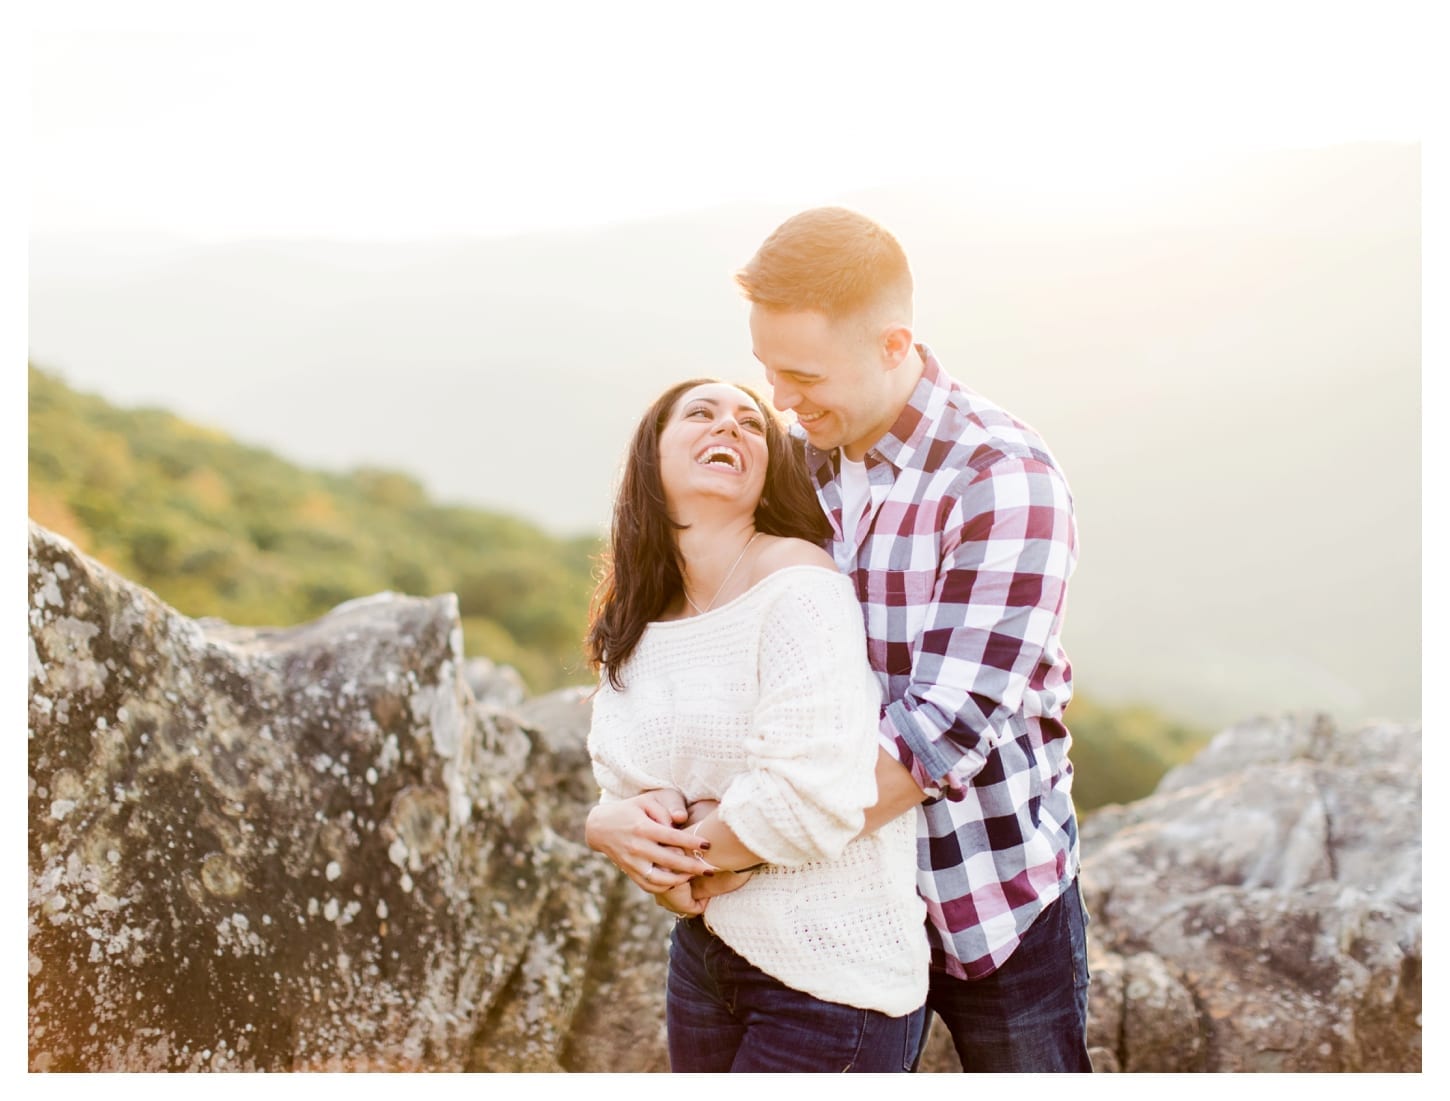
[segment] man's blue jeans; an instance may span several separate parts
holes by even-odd
[[[920,1045],[925,1007],[900,1018],[820,999],[789,987],[749,963],[707,929],[702,918],[679,919],[672,935],[666,1005],[670,1067],[675,1073],[746,1072],[904,1072],[910,1070]]]
[[[986,977],[964,981],[933,970],[927,1005],[947,1026],[964,1071],[987,1073],[1042,1072],[1091,1072],[1086,1043],[1086,1012],[1089,977],[1086,955],[1086,914],[1077,879],[1037,917],[1005,964]],[[923,1048],[930,1025],[922,1033]]]

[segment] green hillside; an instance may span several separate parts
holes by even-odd
[[[589,537],[560,541],[521,519],[477,509],[434,505],[417,482],[398,472],[368,468],[339,475],[310,471],[158,409],[124,409],[70,388],[57,376],[32,366],[29,375],[29,515],[111,568],[150,589],[187,616],[215,616],[236,624],[285,626],[314,619],[345,600],[389,589],[417,596],[456,592],[464,622],[465,651],[516,667],[534,693],[590,680],[581,649],[597,541]],[[1144,706],[1109,708],[1077,695],[1066,718],[1074,736],[1075,800],[1082,810],[1145,796],[1169,767],[1191,756],[1207,737]]]
[[[1079,809],[1088,810],[1110,803],[1128,803],[1150,793],[1167,770],[1192,758],[1209,741],[1210,733],[1170,719],[1147,705],[1105,706],[1078,693],[1070,705],[1065,719],[1073,738],[1070,758],[1074,767],[1073,799]]]
[[[369,468],[338,474],[309,471],[158,409],[123,409],[69,388],[59,377],[31,366],[29,374],[29,515],[111,568],[148,588],[189,617],[212,616],[243,625],[290,625],[315,618],[346,599],[387,590],[422,596],[454,591],[460,600],[466,651],[516,666],[534,693],[590,680],[580,646],[591,584],[595,539],[560,540],[517,518],[475,509],[432,504],[417,481],[397,472]]]

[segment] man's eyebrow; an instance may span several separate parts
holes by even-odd
[[[812,379],[821,377],[819,373],[808,369],[786,367],[773,369],[756,353],[752,351],[753,357],[768,371],[774,370],[775,374],[787,374],[797,378]]]

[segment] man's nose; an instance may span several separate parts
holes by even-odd
[[[798,403],[799,394],[778,382],[772,385],[772,403],[776,409],[782,412],[788,412]]]

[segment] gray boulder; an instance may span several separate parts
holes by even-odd
[[[343,605],[314,623],[285,630],[246,629],[189,620],[32,524],[29,566],[29,1063],[32,1070],[463,1069],[480,1065],[479,1030],[520,1038],[497,1062],[489,1049],[480,1069],[559,1069],[617,874],[557,831],[534,783],[547,769],[520,723],[476,706],[462,677],[461,632],[454,598],[412,599],[387,594]]]
[[[1339,731],[1322,715],[1262,719],[1225,730],[1192,762],[1168,773],[1153,796],[1128,806],[1104,808],[1088,818],[1082,829],[1085,895],[1092,915],[1094,1039],[1107,1059],[1126,1071],[1419,1071],[1421,1058],[1421,766],[1419,726],[1385,723]]]
[[[524,702],[528,695],[526,686],[520,674],[512,666],[498,664],[485,657],[474,657],[466,660],[463,667],[463,675],[475,700],[482,706],[502,710],[515,708]]]

